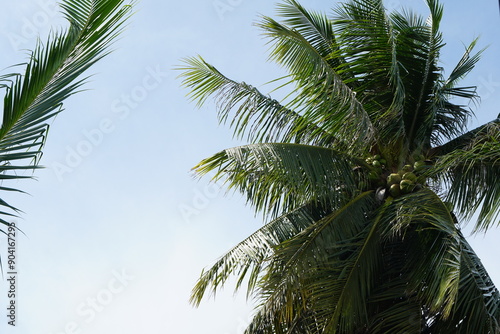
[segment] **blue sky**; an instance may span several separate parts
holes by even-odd
[[[200,110],[187,100],[173,69],[182,58],[199,54],[230,77],[260,87],[281,73],[274,65],[267,62],[266,45],[254,23],[260,14],[274,16],[274,1],[250,0],[205,0],[177,1],[141,0],[127,29],[115,46],[116,51],[93,68],[88,90],[72,97],[65,104],[66,110],[52,122],[42,164],[47,168],[36,172],[37,181],[21,181],[14,184],[30,194],[10,197],[10,201],[24,211],[17,223],[27,235],[18,237],[18,314],[16,327],[7,326],[5,320],[0,321],[0,333],[82,334],[191,333],[220,334],[241,333],[252,312],[242,293],[233,297],[231,285],[214,300],[208,300],[195,310],[188,304],[189,292],[202,270],[263,223],[240,198],[192,177],[190,170],[199,160],[221,150],[242,143],[233,139],[229,128],[217,123],[214,104],[209,103]],[[465,44],[479,36],[479,49],[489,45],[480,63],[464,84],[477,85],[482,101],[475,109],[477,117],[470,127],[492,120],[498,113],[500,74],[498,59],[500,52],[500,17],[497,1],[468,1],[444,0],[445,14],[442,25],[446,46],[443,53],[443,68],[450,70],[462,53]],[[0,69],[25,60],[26,50],[34,47],[37,33],[46,36],[50,27],[64,25],[52,0],[19,0],[6,2],[0,14]],[[493,229],[485,235],[469,239],[496,283],[500,286],[500,271],[497,258],[500,231]],[[410,7],[422,11],[426,8],[421,0],[392,0],[385,3],[389,8]],[[301,3],[308,8],[328,12],[335,2],[305,0]],[[4,279],[0,284],[0,301],[6,302],[7,283]],[[0,239],[0,252],[4,257],[6,240]]]

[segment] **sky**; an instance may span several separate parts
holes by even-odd
[[[209,102],[200,110],[188,99],[174,68],[181,64],[181,59],[199,54],[232,79],[249,83],[265,91],[265,83],[283,73],[267,60],[267,45],[255,23],[260,15],[275,16],[275,2],[259,0],[200,0],[180,1],[141,0],[124,33],[114,46],[115,51],[91,69],[92,76],[84,91],[67,99],[64,111],[53,120],[41,163],[45,168],[35,172],[36,180],[17,181],[10,184],[25,191],[30,195],[8,195],[8,201],[24,211],[15,221],[25,234],[16,237],[17,282],[16,289],[16,327],[8,325],[5,314],[8,305],[9,275],[0,280],[0,333],[75,334],[199,333],[210,334],[241,334],[251,317],[252,305],[246,301],[244,291],[234,296],[232,284],[213,299],[208,299],[195,309],[189,303],[190,291],[203,269],[262,224],[262,219],[237,195],[193,177],[190,169],[200,160],[223,149],[244,143],[233,138],[230,128],[218,124],[214,104]],[[443,0],[445,12],[441,28],[446,42],[442,56],[442,66],[450,72],[468,43],[479,36],[478,49],[488,46],[479,64],[463,84],[477,86],[482,99],[478,106],[473,106],[477,116],[471,124],[472,128],[495,118],[498,113],[500,78],[500,15],[497,1]],[[27,50],[33,48],[39,34],[44,40],[50,30],[64,25],[54,0],[18,0],[3,3],[0,15],[0,74],[8,71],[7,67],[26,60]],[[500,286],[498,256],[500,229],[492,229],[485,235],[470,236],[469,240],[496,284]],[[425,12],[422,0],[391,0],[384,2],[388,8],[410,7]],[[302,0],[306,8],[329,13],[336,1]],[[0,237],[0,254],[5,262],[7,247],[5,239]]]

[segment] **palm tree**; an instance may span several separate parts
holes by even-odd
[[[438,63],[443,42],[439,27],[444,10],[437,0],[426,0],[431,15],[426,19],[410,11],[386,13],[381,0],[353,0],[337,6],[331,19],[323,14],[306,10],[294,0],[284,0],[277,8],[282,22],[263,16],[258,24],[271,44],[270,58],[289,72],[277,89],[287,93],[282,101],[275,100],[249,84],[229,79],[200,57],[186,58],[180,68],[183,85],[190,89],[190,97],[201,106],[211,96],[216,97],[220,122],[230,121],[236,136],[249,138],[250,144],[224,150],[200,162],[194,169],[198,175],[211,174],[212,179],[244,194],[249,204],[264,215],[266,224],[225,254],[210,268],[203,272],[193,291],[191,301],[197,306],[207,293],[215,293],[232,277],[236,277],[236,289],[244,286],[257,303],[255,314],[245,333],[500,333],[500,296],[483,266],[461,232],[461,224],[478,212],[475,231],[484,231],[495,224],[500,208],[500,129],[499,118],[468,132],[466,125],[473,113],[466,105],[477,98],[474,87],[460,87],[458,82],[473,69],[481,52],[472,53],[477,41],[472,42],[447,78]]]
[[[24,171],[38,169],[49,126],[48,121],[62,111],[64,100],[81,89],[87,78],[82,76],[91,66],[110,52],[109,47],[122,30],[124,24],[131,12],[131,4],[124,6],[124,0],[66,0],[61,3],[64,16],[69,22],[69,27],[64,31],[53,32],[45,43],[39,42],[36,48],[31,53],[23,73],[12,73],[0,76],[0,88],[5,89],[2,123],[0,129],[0,169],[1,191],[8,192],[21,190],[4,185],[7,181],[30,178]],[[0,212],[0,226],[11,226],[7,218],[18,215],[20,210],[0,198],[0,205],[5,209]],[[0,227],[1,233],[5,231]]]

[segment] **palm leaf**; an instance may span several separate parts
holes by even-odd
[[[251,142],[286,141],[308,144],[332,145],[337,139],[313,122],[262,93],[256,88],[243,82],[239,83],[226,77],[214,67],[200,57],[183,59],[185,65],[177,68],[182,71],[183,85],[191,89],[189,96],[200,106],[204,104],[207,98],[213,95],[217,101],[219,120],[224,123],[231,117],[230,125],[235,129],[234,135],[240,138],[246,135]],[[230,115],[234,109],[234,116]]]
[[[6,85],[2,123],[0,129],[0,164],[2,164],[3,178],[25,178],[15,173],[30,168],[37,168],[49,126],[46,122],[62,111],[62,102],[77,91],[84,83],[86,78],[80,76],[92,65],[110,52],[108,48],[120,33],[127,18],[130,14],[130,5],[124,6],[122,0],[67,0],[61,4],[64,15],[70,24],[68,29],[63,32],[52,33],[45,45],[39,44],[32,53],[23,75],[12,76],[12,82]],[[16,161],[16,166],[10,163]],[[5,202],[0,204],[6,206]]]
[[[397,35],[393,24],[386,14],[381,1],[356,1],[340,5],[335,11],[334,28],[338,36],[338,40],[343,56],[347,59],[349,72],[355,79],[350,85],[354,88],[376,128],[379,138],[387,138],[386,134],[395,131],[395,137],[403,135],[402,114],[405,91],[402,79],[406,71],[401,65],[397,47]]]
[[[287,213],[271,221],[234,247],[217,261],[209,270],[203,271],[201,276],[192,292],[191,302],[197,306],[209,288],[213,295],[215,295],[219,287],[223,285],[231,275],[237,275],[237,283],[236,290],[240,287],[246,277],[248,280],[248,285],[247,294],[250,295],[253,291],[257,282],[260,278],[262,273],[265,269],[265,262],[268,261],[270,256],[274,254],[276,246],[298,234],[317,220],[322,218],[326,213],[314,203],[309,203],[293,211]]]
[[[453,306],[453,312],[450,317],[444,318],[440,313],[429,326],[431,332],[476,333],[496,333],[500,331],[500,295],[480,260],[466,240],[460,231],[458,234],[460,250],[459,290]]]
[[[477,229],[490,227],[500,212],[499,157],[500,149],[498,119],[466,134],[466,123],[472,113],[467,107],[452,103],[449,98],[456,97],[475,100],[474,87],[458,87],[459,81],[473,69],[481,52],[472,55],[476,40],[470,44],[455,68],[446,80],[438,61],[443,42],[439,28],[444,8],[435,0],[426,0],[431,15],[426,19],[410,11],[387,14],[381,0],[353,0],[339,6],[333,19],[318,13],[308,11],[295,0],[285,0],[278,8],[281,22],[264,16],[258,25],[271,44],[270,58],[288,71],[287,81],[277,89],[289,89],[280,104],[247,84],[231,81],[201,59],[192,60],[184,70],[185,85],[193,89],[192,97],[202,104],[210,94],[218,97],[221,121],[227,120],[230,110],[236,111],[231,123],[237,135],[247,133],[254,144],[221,151],[194,168],[199,175],[211,174],[214,180],[223,180],[230,189],[241,191],[256,210],[278,218],[235,247],[202,276],[193,296],[196,304],[210,288],[214,294],[232,273],[238,277],[237,288],[247,279],[249,292],[260,303],[246,334],[455,332],[464,333],[497,333],[499,317],[499,296],[484,268],[461,234],[455,214],[467,218],[480,207]],[[416,182],[413,189],[390,187],[396,173],[403,175],[409,171],[406,184]]]
[[[200,176],[214,171],[213,181],[224,180],[229,189],[236,189],[245,195],[249,203],[253,205],[257,211],[262,211],[275,217],[281,213],[291,210],[311,201],[319,201],[326,207],[339,207],[340,203],[357,189],[357,183],[353,171],[354,166],[366,164],[364,162],[332,149],[298,144],[274,143],[262,143],[242,146],[224,150],[200,162],[194,169]]]
[[[465,219],[471,218],[473,213],[480,209],[475,228],[477,230],[486,230],[494,223],[500,212],[500,186],[497,181],[500,176],[500,125],[497,120],[468,133],[446,145],[443,150],[449,150],[454,147],[452,151],[438,158],[434,171],[448,187],[448,200],[455,204],[458,213]]]
[[[311,34],[311,23],[306,30],[302,7],[296,7],[292,4],[280,7],[280,15],[287,17],[285,22],[292,23],[291,27],[280,23],[270,17],[264,17],[258,25],[273,46],[270,58],[287,69],[292,79],[288,84],[293,84],[293,93],[286,105],[309,119],[329,133],[336,133],[338,138],[345,140],[349,137],[353,150],[361,144],[373,140],[374,128],[363,105],[357,97],[355,92],[345,81],[351,79],[351,75],[342,76],[340,69],[331,67],[336,63],[342,63],[343,56],[332,41],[333,53],[325,54],[325,47],[324,34],[322,43],[318,43],[318,34]],[[293,27],[298,25],[305,32],[305,36]],[[327,22],[324,18],[322,22]],[[303,21],[299,25],[298,21]]]
[[[336,307],[332,299],[341,301],[351,305],[346,296],[361,286],[350,286],[349,292],[345,294],[346,300],[342,299],[338,291],[343,291],[335,276],[341,276],[340,282],[344,282],[347,267],[356,270],[357,266],[356,257],[351,251],[354,247],[359,247],[363,239],[358,235],[366,230],[365,225],[365,214],[373,203],[373,192],[365,192],[354,198],[341,209],[331,213],[311,225],[291,239],[284,242],[276,247],[276,253],[269,261],[266,278],[262,281],[257,297],[263,302],[259,307],[259,315],[255,317],[250,327],[255,329],[248,333],[259,333],[259,329],[269,331],[269,327],[272,323],[275,331],[278,327],[282,330],[286,328],[293,333],[299,333],[301,328],[305,325],[322,328],[330,312],[321,311],[326,309],[330,311]],[[350,299],[367,291],[357,291]],[[310,305],[313,305],[314,313],[308,314]],[[372,252],[370,256],[376,256],[376,252]]]
[[[462,57],[456,66],[452,71],[446,80],[439,80],[434,102],[436,112],[435,113],[434,128],[431,137],[432,145],[440,145],[443,140],[450,140],[463,134],[466,128],[468,121],[473,114],[471,109],[449,103],[449,98],[456,97],[474,101],[478,99],[476,92],[476,87],[461,87],[457,86],[458,82],[470,72],[478,61],[483,50],[472,55],[472,51],[477,43],[475,39],[466,49]]]

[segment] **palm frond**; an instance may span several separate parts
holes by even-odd
[[[331,65],[329,67],[336,68],[347,63],[338,53],[339,49],[337,45],[332,23],[326,15],[307,10],[297,2],[293,0],[288,0],[283,3],[278,5],[278,15],[283,18],[286,25],[303,36],[314,50]]]
[[[23,178],[15,172],[19,172],[29,167],[36,168],[44,145],[48,128],[47,121],[62,111],[62,102],[77,91],[87,79],[80,77],[88,68],[110,52],[109,47],[120,33],[126,20],[130,14],[130,5],[123,5],[124,0],[67,0],[62,3],[63,13],[70,24],[65,32],[52,33],[45,44],[38,44],[32,53],[23,75],[12,76],[12,82],[6,85],[2,123],[0,129],[0,162],[3,166],[3,178]],[[17,165],[10,164],[13,160],[23,164]]]
[[[450,98],[456,97],[475,102],[478,98],[476,91],[476,87],[462,87],[458,86],[458,82],[469,73],[474,67],[479,60],[483,49],[473,55],[472,52],[478,41],[474,40],[466,49],[460,60],[446,80],[439,80],[437,83],[436,93],[434,99],[435,116],[434,125],[431,136],[431,143],[436,146],[442,144],[443,140],[450,140],[463,134],[466,128],[468,122],[473,113],[470,109],[464,106],[456,105],[449,102]]]
[[[497,119],[482,125],[459,136],[439,146],[435,147],[431,150],[431,156],[443,156],[452,152],[456,150],[465,149],[473,141],[479,136],[481,136],[488,131],[492,127],[500,125],[500,118]]]
[[[467,220],[479,209],[479,214],[475,227],[475,231],[486,230],[494,224],[500,212],[500,186],[497,181],[500,176],[500,123],[494,121],[473,131],[454,141],[449,146],[454,146],[454,150],[438,158],[433,172],[439,176],[443,183],[447,185],[447,197],[455,206],[460,217]],[[448,146],[444,148],[449,151]],[[467,140],[467,145],[463,140]]]
[[[315,222],[327,214],[325,210],[319,207],[314,203],[309,203],[301,207],[285,214],[271,221],[234,247],[217,261],[209,270],[203,272],[192,292],[191,301],[194,305],[198,306],[208,289],[215,296],[219,287],[223,285],[233,275],[237,276],[237,281],[236,290],[239,289],[245,278],[248,278],[247,296],[251,294],[266,267],[265,262],[274,254],[276,246],[293,237]]]
[[[198,175],[211,174],[214,180],[223,180],[228,188],[240,191],[256,210],[278,218],[235,247],[202,276],[193,294],[193,302],[198,303],[206,291],[216,292],[232,274],[237,276],[237,289],[248,279],[248,291],[260,303],[246,334],[381,333],[499,333],[500,296],[479,260],[463,237],[457,217],[467,218],[480,208],[477,230],[490,227],[500,214],[500,119],[466,133],[466,123],[473,112],[465,106],[452,103],[451,98],[475,100],[474,87],[460,87],[458,82],[474,68],[481,53],[472,54],[477,41],[471,43],[447,79],[439,63],[439,55],[444,43],[439,29],[444,10],[437,0],[426,0],[430,14],[428,18],[407,10],[387,14],[382,0],[352,0],[338,6],[332,19],[318,13],[308,11],[295,0],[284,0],[277,8],[281,21],[263,16],[259,24],[271,47],[270,58],[288,71],[287,81],[278,88],[290,90],[280,104],[250,86],[230,80],[200,58],[188,60],[184,69],[185,85],[193,89],[191,96],[201,104],[210,94],[218,97],[221,121],[228,119],[230,110],[236,112],[231,122],[237,136],[248,132],[253,144],[225,150],[203,161],[194,168]]]
[[[259,315],[253,321],[250,333],[256,333],[269,331],[268,324],[273,324],[274,330],[292,330],[297,327],[299,321],[303,325],[307,324],[323,329],[330,313],[325,310],[332,311],[336,305],[334,301],[351,305],[350,301],[358,295],[367,292],[357,290],[365,286],[362,281],[356,281],[362,285],[355,287],[345,282],[352,278],[351,274],[358,269],[360,258],[357,250],[363,247],[366,228],[366,218],[365,214],[373,204],[373,192],[369,191],[361,194],[354,198],[341,209],[331,213],[314,223],[292,238],[275,247],[276,253],[269,260],[269,264],[266,269],[268,273],[262,281],[259,288],[257,298],[263,302],[259,307]],[[376,256],[376,252],[366,251],[371,256]],[[349,293],[341,294],[348,285]],[[314,312],[309,315],[308,312],[311,305]],[[363,273],[369,272],[367,268],[363,266]],[[356,294],[347,297],[354,289]],[[296,330],[290,332],[297,333],[301,332]],[[351,302],[359,307],[359,303]]]
[[[328,148],[298,144],[276,143],[262,143],[242,146],[224,150],[200,162],[194,169],[200,176],[214,171],[213,181],[224,180],[229,189],[236,189],[245,195],[248,201],[257,210],[275,217],[283,212],[294,209],[306,203],[313,201],[319,201],[326,207],[339,207],[343,200],[350,197],[357,189],[357,181],[353,172],[353,167],[365,163],[340,152]]]
[[[400,63],[398,45],[398,34],[393,23],[386,14],[381,1],[353,1],[341,5],[335,10],[334,27],[342,53],[348,64],[349,71],[355,79],[355,90],[376,128],[379,142],[382,138],[388,138],[387,134],[391,132],[395,138],[403,135],[404,129],[402,125],[402,113],[404,105],[405,89],[402,78],[406,75],[406,71]]]
[[[234,129],[234,135],[240,138],[246,135],[251,142],[287,141],[305,144],[314,144],[331,145],[336,142],[336,138],[315,123],[260,92],[257,88],[243,82],[237,82],[226,77],[214,67],[200,57],[183,59],[185,65],[177,68],[182,71],[183,85],[191,89],[189,96],[196,101],[198,106],[203,105],[208,97],[212,96],[216,99],[218,110],[219,122],[226,122],[231,116],[231,112],[235,111],[230,124]]]
[[[433,312],[442,312],[445,316],[449,315],[459,288],[457,273],[460,267],[460,249],[458,245],[458,230],[449,209],[435,193],[428,189],[424,189],[394,200],[390,210],[386,211],[383,224],[386,228],[384,235],[385,240],[401,240],[401,255],[406,263],[400,270],[405,273],[409,273],[407,290],[415,292],[417,298]]]
[[[500,331],[500,294],[493,283],[489,275],[479,259],[461,232],[459,232],[458,237],[460,252],[460,268],[458,272],[459,290],[453,305],[453,311],[449,317],[444,317],[440,314],[429,324],[430,332],[449,332],[465,334],[470,333],[496,333]]]
[[[324,44],[318,44],[316,35],[312,35],[307,30],[305,36],[298,30],[288,26],[268,17],[263,17],[258,25],[273,47],[269,58],[287,69],[292,77],[289,83],[293,88],[294,93],[287,105],[291,109],[295,110],[306,118],[313,120],[316,124],[330,133],[334,133],[343,140],[349,138],[354,149],[362,143],[373,140],[374,132],[373,125],[363,105],[356,95],[357,93],[345,82],[353,79],[347,74],[345,80],[338,68],[332,68],[332,63],[341,62],[343,57],[340,52],[335,50],[326,56],[323,49],[319,50],[315,47],[324,48]],[[298,20],[303,20],[302,11],[293,6],[281,7],[281,14],[287,18],[286,22],[291,22],[296,26]],[[332,60],[341,57],[338,61]]]

